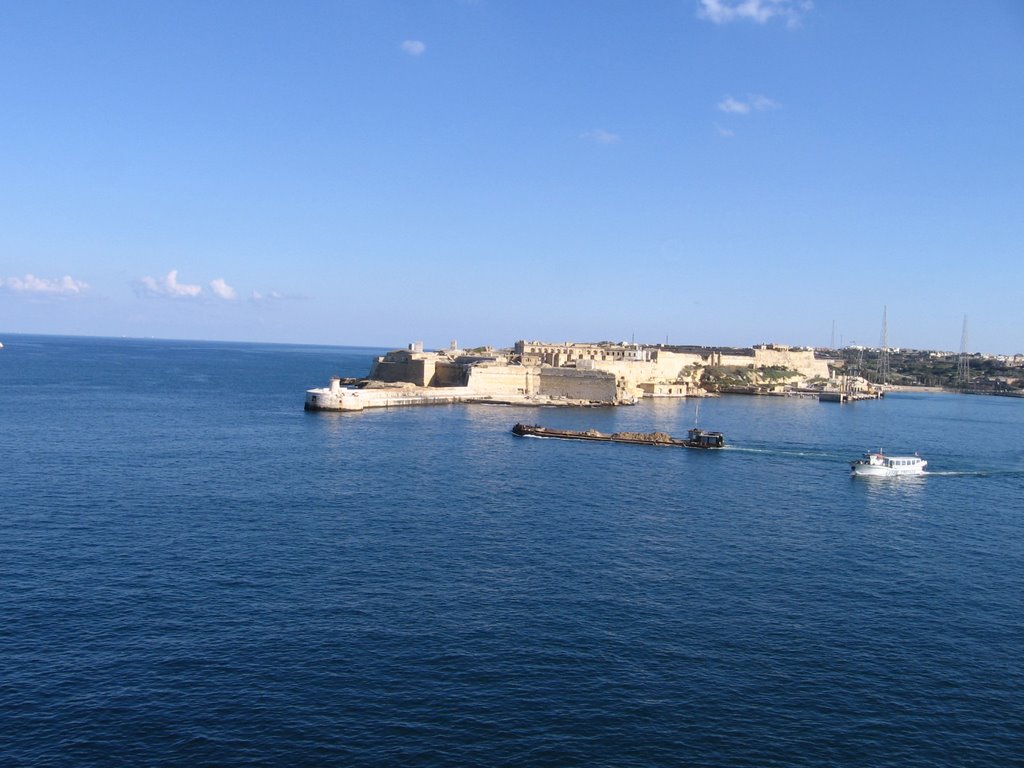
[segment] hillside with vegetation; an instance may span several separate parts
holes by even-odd
[[[965,388],[958,376],[960,355],[917,350],[889,350],[889,385],[943,387],[951,389],[966,389],[970,391],[1016,394],[1024,394],[1024,367],[996,357],[975,354],[968,356],[969,380]],[[826,351],[830,366],[838,373],[845,371],[849,374],[858,373],[873,382],[879,382],[880,354],[878,349],[864,349],[846,348]]]

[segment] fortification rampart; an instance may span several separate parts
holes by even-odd
[[[497,396],[516,395],[535,395],[540,393],[539,366],[508,365],[506,366],[474,366],[468,369],[467,387],[475,392],[490,393]]]
[[[747,368],[784,367],[798,372],[806,378],[828,377],[827,361],[816,359],[812,349],[770,345],[763,345],[742,349],[687,348],[683,351],[630,344],[605,344],[530,342],[518,341],[514,349],[525,364],[547,364],[557,367],[574,365],[581,368],[611,371],[620,376],[626,376],[637,382],[660,381],[673,381],[687,377],[694,366],[708,367],[735,366]]]
[[[379,381],[396,383],[403,382],[414,384],[418,386],[429,386],[434,378],[437,360],[437,356],[433,354],[403,350],[395,350],[375,359],[368,378]]]
[[[539,369],[540,390],[539,394],[549,397],[610,403],[615,403],[629,397],[621,397],[615,374],[605,371],[581,371],[571,368],[543,367]]]
[[[405,383],[423,388],[465,388],[465,396],[476,398],[499,397],[614,403],[630,402],[643,395],[675,397],[700,393],[701,370],[717,367],[734,366],[746,369],[788,368],[807,378],[828,377],[827,361],[815,359],[813,350],[766,345],[745,349],[682,348],[646,347],[635,344],[517,342],[514,354],[498,354],[491,350],[467,354],[457,349],[454,342],[448,351],[424,352],[421,343],[410,344],[408,349],[392,351],[376,359],[364,386]],[[362,402],[365,398],[333,393],[332,397]]]
[[[799,372],[807,378],[821,377],[827,379],[829,375],[827,362],[816,358],[812,349],[789,349],[758,346],[754,348],[755,367],[785,367]]]

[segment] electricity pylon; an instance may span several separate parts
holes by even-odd
[[[889,383],[890,375],[890,364],[888,343],[887,322],[887,306],[884,306],[880,338],[880,342],[878,366],[878,385],[885,385]]]
[[[957,385],[963,388],[968,388],[970,381],[970,377],[968,347],[968,321],[966,313],[963,320],[963,326],[960,353],[958,361],[957,378],[956,376]]]

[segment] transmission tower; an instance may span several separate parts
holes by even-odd
[[[841,386],[841,390],[848,393],[854,390],[856,380],[863,376],[864,356],[864,350],[863,346],[858,346],[855,342],[851,342],[851,346],[855,349],[856,353],[851,359],[846,358],[845,350],[843,356],[845,361]]]
[[[970,381],[970,377],[968,347],[968,323],[967,316],[964,315],[961,345],[957,373],[957,385],[963,388],[968,388]]]
[[[880,343],[878,367],[878,384],[885,385],[889,383],[890,373],[890,367],[887,326],[887,306],[884,306],[883,311],[882,325],[880,337]]]

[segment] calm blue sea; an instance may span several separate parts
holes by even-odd
[[[731,448],[715,452],[514,438],[508,431],[516,421],[583,429],[685,432],[695,419],[695,401],[645,403],[632,408],[567,410],[473,405],[342,414],[304,413],[303,392],[335,375],[366,375],[374,349],[9,335],[0,356],[0,764],[7,766],[381,765],[659,766],[1003,766],[1024,764],[1024,400],[914,393],[845,406],[800,399],[729,397],[701,401],[700,425],[725,432]],[[931,475],[896,481],[851,480],[846,462],[879,447],[927,457]]]

